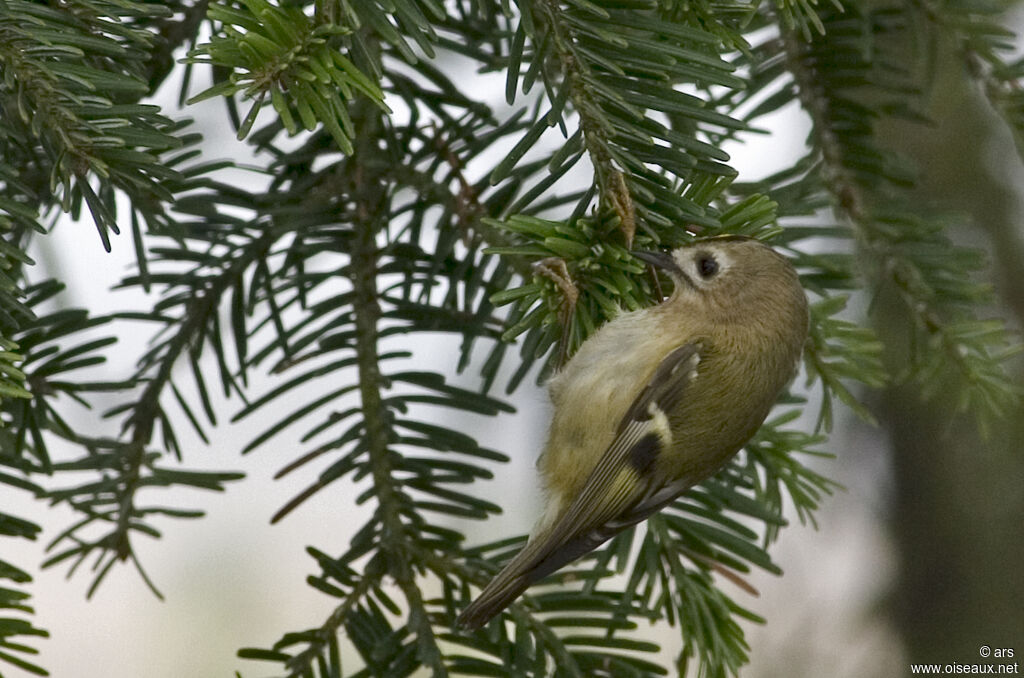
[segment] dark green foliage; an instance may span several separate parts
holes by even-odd
[[[672,0],[459,0],[171,2],[70,1],[60,6],[0,0],[0,424],[0,483],[71,507],[80,519],[51,538],[49,565],[94,563],[91,593],[119,561],[137,562],[134,538],[159,535],[159,519],[200,517],[200,511],[149,503],[169,486],[226,491],[242,474],[184,469],[200,452],[181,443],[183,425],[205,441],[210,427],[258,416],[262,430],[241,452],[277,444],[286,431],[300,434],[278,476],[316,461],[321,473],[275,513],[276,521],[341,480],[362,480],[371,515],[337,556],[310,546],[312,587],[337,601],[333,613],[265,648],[238,652],[288,676],[448,675],[577,676],[735,675],[749,659],[743,624],[764,621],[717,587],[755,569],[779,573],[766,549],[779,537],[786,503],[807,523],[836,484],[806,464],[824,455],[837,401],[870,420],[857,388],[916,382],[925,396],[955,380],[967,385],[957,403],[984,426],[1018,402],[1004,362],[1015,349],[1001,321],[984,318],[989,291],[975,278],[985,260],[949,240],[949,219],[913,203],[914,171],[877,142],[874,125],[889,116],[916,120],[927,82],[924,56],[886,53],[875,41],[896,32],[911,46],[947,35],[1021,143],[1020,62],[1004,62],[1009,37],[987,3],[679,2]],[[658,515],[541,583],[478,634],[453,632],[454,615],[523,540],[465,545],[461,527],[501,510],[473,490],[507,459],[457,429],[458,415],[494,416],[512,409],[490,392],[551,374],[607,317],[657,302],[661,287],[629,253],[720,233],[743,233],[768,240],[795,261],[813,305],[804,368],[807,385],[823,394],[814,433],[800,430],[804,399],[795,393],[730,465]],[[80,218],[83,200],[104,246],[129,223],[138,269],[121,286],[151,293],[152,307],[99,317],[57,304],[64,281],[34,281],[26,249],[61,210]],[[220,97],[258,165],[246,181],[228,182],[221,171],[239,166],[207,159],[185,120],[145,102],[187,50],[180,101]],[[806,157],[760,182],[741,182],[721,144],[756,131],[761,118],[796,100],[814,125]],[[917,348],[901,374],[888,375],[880,363],[881,345],[847,301],[869,301],[880,293],[901,298]],[[88,381],[88,370],[111,354],[114,335],[143,328],[153,339],[123,382]],[[479,389],[451,384],[438,366],[409,367],[422,338],[441,334],[459,343],[458,369],[479,375]],[[9,638],[45,634],[22,619],[0,619],[0,662],[39,672],[21,656],[35,651]],[[66,423],[67,408],[93,405],[104,396],[110,433],[78,432]],[[682,642],[674,666],[666,666],[645,630],[657,618],[676,626]],[[27,573],[0,560],[0,575],[21,589],[0,588],[0,605],[27,615]],[[505,104],[459,74],[473,71],[503,74]],[[35,539],[36,524],[0,513],[0,535]],[[190,77],[213,74],[213,86],[195,95]],[[57,439],[77,453],[59,457],[50,450]],[[212,37],[198,42],[205,21]]]
[[[7,581],[20,586],[32,582],[31,574],[0,558],[0,609],[3,615],[0,619],[0,660],[34,675],[48,675],[45,670],[33,661],[27,660],[24,655],[35,655],[38,651],[17,638],[21,636],[48,637],[47,632],[34,626],[29,620],[21,617],[33,613],[33,608],[27,604],[30,596],[27,592],[9,587]],[[35,539],[41,528],[31,522],[0,511],[0,537]],[[40,489],[21,477],[9,474],[2,463],[0,467],[0,482],[10,487],[36,492]],[[0,431],[0,443],[7,444],[8,437],[5,431]]]

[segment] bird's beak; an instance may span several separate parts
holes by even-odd
[[[679,266],[670,254],[655,251],[651,252],[647,251],[634,251],[631,252],[637,258],[657,268],[664,270],[673,278],[678,281],[682,281],[691,287],[695,287],[692,282]]]
[[[681,273],[680,269],[671,255],[662,252],[634,251],[631,253],[637,258],[647,263],[671,273],[677,274]]]

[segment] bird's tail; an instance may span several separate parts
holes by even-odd
[[[457,626],[472,630],[482,626],[511,603],[535,582],[551,573],[561,565],[549,562],[553,543],[549,533],[533,535],[527,543],[485,587],[477,598],[465,608],[456,621]]]
[[[584,535],[568,536],[564,518],[556,523],[553,530],[530,539],[526,546],[493,578],[474,601],[461,613],[456,622],[458,626],[468,629],[479,628],[511,603],[529,587],[607,540],[614,532],[595,531]]]
[[[479,628],[485,624],[524,592],[534,581],[524,573],[510,571],[512,567],[506,567],[488,584],[477,598],[463,610],[456,622],[457,626],[471,630]]]

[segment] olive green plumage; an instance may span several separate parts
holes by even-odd
[[[807,302],[795,271],[786,259],[758,240],[734,235],[693,242],[668,254],[638,253],[637,257],[666,270],[676,285],[672,295],[661,305],[615,317],[590,337],[549,385],[553,411],[548,441],[538,463],[549,505],[525,547],[459,616],[459,626],[478,628],[519,596],[529,585],[593,549],[624,528],[646,518],[693,485],[716,472],[753,436],[795,371],[808,330]]]

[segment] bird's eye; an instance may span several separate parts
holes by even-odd
[[[718,261],[709,253],[699,253],[696,260],[697,271],[702,278],[709,279],[719,272],[720,268]]]

